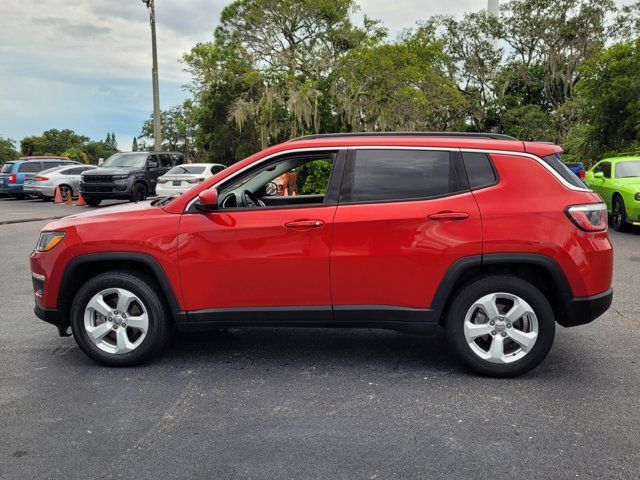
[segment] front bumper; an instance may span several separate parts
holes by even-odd
[[[79,188],[81,193],[84,198],[101,199],[130,199],[131,195],[131,185],[122,183],[95,183],[91,182],[89,183],[81,183]]]
[[[613,291],[610,287],[610,289],[600,294],[588,297],[581,297],[569,298],[564,301],[563,310],[563,314],[557,322],[564,327],[571,327],[586,324],[591,322],[606,312],[611,305],[613,297]]]
[[[35,315],[40,319],[57,327],[59,332],[60,336],[69,336],[68,330],[69,326],[69,322],[63,318],[59,310],[55,309],[51,309],[42,307],[36,302],[34,309]]]

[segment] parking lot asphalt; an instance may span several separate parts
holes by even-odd
[[[487,478],[566,479],[638,479],[640,473],[640,233],[610,233],[615,247],[614,307],[592,324],[571,329],[558,328],[554,349],[540,367],[520,378],[504,380],[488,379],[471,375],[452,357],[439,328],[424,337],[379,330],[273,329],[242,329],[195,335],[179,335],[165,354],[146,366],[116,370],[96,365],[81,353],[71,338],[58,338],[56,329],[34,318],[28,256],[45,221],[24,223],[0,225],[0,479],[186,478],[237,479],[483,479]]]
[[[87,209],[93,209],[88,206],[79,207],[75,205],[59,204],[55,204],[50,201],[45,202],[39,199],[33,199],[19,200],[12,197],[0,197],[0,225],[38,221],[52,220],[77,213]],[[101,206],[113,205],[123,202],[115,201],[105,201]],[[78,201],[74,199],[74,204]]]

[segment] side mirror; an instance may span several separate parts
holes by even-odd
[[[148,161],[147,164],[147,168],[150,169],[154,168],[158,168],[159,165],[157,161]]]
[[[597,172],[593,174],[593,176],[594,178],[603,179],[605,178],[603,172]]]
[[[268,196],[273,196],[277,194],[277,184],[273,182],[268,182],[265,187],[265,194]]]
[[[212,188],[213,189],[208,189],[201,192],[198,197],[199,201],[197,205],[198,210],[205,212],[212,212],[218,209],[218,193],[216,189]]]

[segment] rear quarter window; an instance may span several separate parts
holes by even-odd
[[[3,164],[0,173],[11,173],[12,169],[13,169],[14,163],[10,162],[6,162],[8,163]]]
[[[469,182],[470,189],[478,189],[490,186],[496,184],[498,180],[498,177],[494,167],[488,155],[481,153],[463,153],[463,159]]]
[[[552,155],[541,157],[544,162],[548,165],[555,171],[565,180],[570,184],[576,187],[582,188],[586,188],[586,186],[567,166],[562,160],[562,157],[560,153],[557,153]]]

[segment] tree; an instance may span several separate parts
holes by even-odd
[[[85,144],[82,149],[86,154],[90,162],[88,163],[97,164],[99,159],[101,158],[105,159],[114,154],[118,152],[118,149],[114,147],[111,143],[107,143],[106,141],[90,141]]]
[[[322,125],[319,106],[324,92],[320,87],[343,54],[356,47],[368,36],[380,35],[375,22],[365,21],[365,29],[355,28],[349,17],[357,8],[354,0],[237,0],[223,10],[221,17],[221,23],[216,32],[216,42],[222,46],[233,46],[243,52],[252,68],[245,80],[247,88],[233,104],[229,114],[241,130],[247,122],[252,122],[260,135],[260,140],[263,147],[273,142],[297,136],[305,132],[320,132]]]
[[[17,159],[21,155],[15,149],[13,140],[6,138],[0,137],[0,164]]]
[[[187,101],[181,106],[176,106],[170,109],[162,111],[161,116],[161,120],[163,136],[163,150],[177,151],[183,153],[188,162],[196,158],[195,142],[194,140],[195,132],[194,123],[191,117],[191,103]],[[153,138],[153,117],[151,116],[143,125],[139,139],[148,138]]]
[[[442,49],[442,44],[428,35],[423,29],[397,43],[366,45],[354,50],[344,57],[334,75],[337,111],[344,117],[344,123],[348,130],[358,131],[419,130],[443,130],[462,124],[464,99],[455,82],[448,74],[446,64],[447,60]]]
[[[132,146],[131,148],[132,152],[137,152],[139,149],[137,139],[138,138],[134,137],[132,142]]]
[[[617,44],[601,51],[583,65],[580,71],[581,80],[576,87],[578,105],[580,106],[579,124],[574,127],[569,141],[570,151],[593,161],[606,152],[612,150],[618,151],[640,145],[640,38],[636,40]]]
[[[72,148],[82,148],[85,143],[89,141],[88,137],[77,134],[71,130],[67,129],[62,130],[52,129],[44,132],[41,136],[33,136],[24,138],[21,142],[21,148],[22,154],[26,156],[41,155],[60,155],[65,151]]]
[[[77,147],[73,147],[63,152],[62,156],[68,157],[69,159],[77,161],[81,163],[89,164],[89,158],[87,154],[81,149]]]

